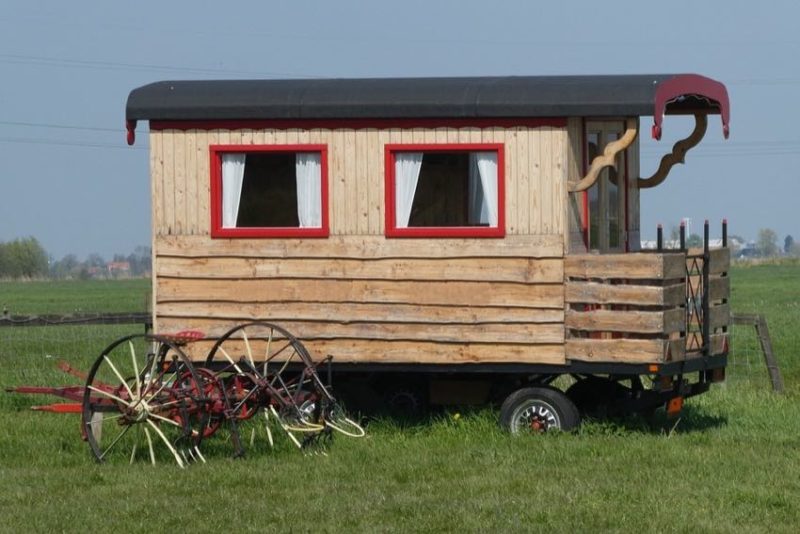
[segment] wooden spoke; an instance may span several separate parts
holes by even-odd
[[[136,385],[137,397],[141,399],[141,381],[139,375],[138,364],[136,360],[136,356],[135,349],[133,343],[129,340],[128,344],[131,355],[132,362],[133,366]]]
[[[127,425],[123,429],[107,447],[100,456],[100,459],[103,459],[106,455],[133,426]]]
[[[151,420],[147,418],[147,422],[162,440],[166,446],[174,456],[178,464],[182,468],[186,467],[184,463],[177,451],[166,437],[160,428]]]
[[[145,435],[147,440],[151,464],[154,465],[156,464],[154,449],[151,435],[147,427],[143,427]]]
[[[119,397],[90,385],[87,388],[101,395],[105,396],[123,404],[128,407],[131,407],[132,405],[130,402],[126,401]]]
[[[112,362],[106,355],[102,355],[104,359],[113,372],[118,378],[122,384],[128,392],[132,399],[136,398],[127,382],[119,372]]]

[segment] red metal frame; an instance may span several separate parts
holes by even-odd
[[[280,145],[213,145],[209,146],[211,177],[210,197],[211,203],[211,238],[257,238],[261,237],[278,238],[309,237],[329,237],[328,192],[328,146],[324,144],[282,144]],[[261,152],[293,153],[302,152],[320,152],[321,170],[321,228],[275,227],[223,228],[221,208],[222,198],[221,155],[225,153],[258,153]]]
[[[451,144],[385,144],[385,233],[387,237],[474,237],[501,238],[505,236],[505,166],[504,145],[496,143],[455,143]],[[497,174],[498,184],[498,222],[497,227],[424,227],[396,228],[395,193],[395,161],[394,154],[398,152],[472,152],[474,151],[495,151],[497,155],[498,170]]]
[[[516,126],[535,127],[566,127],[567,119],[562,117],[552,117],[530,118],[522,117],[520,118],[431,118],[357,119],[295,119],[291,120],[277,119],[249,120],[200,120],[172,121],[156,120],[150,121],[150,130],[164,130],[168,129],[183,130],[195,129],[204,130],[224,129],[229,130],[251,129],[255,130],[264,129],[335,129],[339,128],[356,129],[373,128],[378,129],[401,128],[429,128],[450,127],[454,128],[473,127],[485,128],[490,127],[498,127],[507,128]]]

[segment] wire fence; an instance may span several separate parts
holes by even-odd
[[[149,326],[150,315],[141,311],[135,313],[51,315],[39,316],[14,316],[0,317],[0,376],[4,377],[3,386],[43,374],[56,378],[60,377],[57,370],[52,374],[43,369],[51,361],[53,370],[58,359],[86,369],[107,345],[119,337],[134,333],[144,333]],[[759,334],[754,324],[733,324],[730,329],[727,380],[731,385],[744,384],[767,389],[772,387],[770,376]]]
[[[79,377],[67,375],[57,367],[58,361],[65,361],[73,368],[86,372],[105,348],[115,340],[126,335],[145,332],[149,322],[149,315],[140,313],[125,314],[96,314],[79,316],[7,317],[0,319],[0,387],[10,387],[24,385],[49,386],[70,385],[80,385],[82,381]],[[0,405],[23,407],[41,403],[42,398],[19,395],[0,395]]]

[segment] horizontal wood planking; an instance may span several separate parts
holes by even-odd
[[[404,341],[422,341],[443,343],[526,344],[562,344],[564,340],[564,329],[562,324],[437,324],[415,323],[387,323],[367,322],[342,324],[333,321],[319,322],[291,322],[281,321],[280,325],[302,340],[341,340],[346,339]],[[162,316],[158,321],[158,326],[162,331],[171,332],[187,329],[203,331],[208,337],[219,337],[236,325],[238,321],[224,321],[216,318],[204,319],[166,318]]]
[[[520,345],[497,343],[488,345],[464,343],[452,344],[417,341],[412,342],[393,340],[300,340],[310,353],[314,361],[318,361],[330,355],[335,363],[360,363],[445,364],[449,365],[483,363],[510,363],[559,364],[565,363],[563,344],[541,345]],[[186,351],[195,360],[205,360],[214,341],[201,341],[188,345]],[[253,352],[258,354],[265,351],[258,343],[254,341]]]
[[[312,321],[321,322],[334,321],[344,324],[354,322],[368,322],[451,324],[515,323],[551,323],[564,324],[564,312],[560,309],[542,309],[499,307],[461,306],[444,306],[409,304],[390,304],[349,302],[343,303],[321,302],[270,302],[256,303],[191,301],[162,303],[158,306],[159,316],[171,318],[213,318],[222,320],[243,322],[257,320],[264,320],[276,323],[287,321]]]
[[[728,333],[722,333],[720,334],[712,334],[710,337],[710,355],[718,355],[723,354],[727,351],[728,345]],[[688,359],[703,357],[703,352],[699,350],[685,352],[685,358]]]
[[[559,259],[531,259],[509,258],[478,259],[474,258],[424,259],[374,259],[370,260],[313,258],[242,258],[236,257],[188,258],[162,257],[157,260],[157,276],[192,278],[229,278],[265,279],[274,278],[346,279],[436,280],[441,281],[491,281],[525,283],[560,283],[563,279],[563,261]]]
[[[331,235],[382,235],[384,231],[383,203],[384,169],[383,149],[387,143],[502,143],[506,145],[505,156],[507,235],[543,234],[563,235],[564,217],[563,210],[566,188],[567,128],[550,127],[478,128],[445,128],[382,129],[291,129],[181,131],[163,130],[150,134],[161,136],[159,181],[164,184],[160,202],[154,202],[155,235],[208,234],[210,227],[207,196],[210,177],[208,149],[210,144],[269,144],[312,143],[328,145],[328,153]],[[198,210],[193,209],[196,193]]]
[[[710,317],[710,328],[712,329],[726,327],[730,326],[731,322],[730,305],[726,303],[724,304],[717,305],[709,307]]]
[[[526,236],[508,236],[502,239],[390,239],[380,236],[332,236],[326,239],[214,239],[204,236],[162,236],[157,238],[155,254],[159,256],[190,257],[200,258],[225,256],[266,258],[340,258],[363,259],[396,258],[461,258],[470,257],[483,258],[506,257],[535,258],[559,258],[563,256],[563,245],[561,236],[530,235]]]
[[[256,280],[203,280],[160,277],[156,279],[158,304],[166,302],[207,300],[211,309],[214,301],[241,302],[280,302],[287,301],[310,302],[356,302],[477,306],[517,306],[521,307],[561,309],[564,305],[563,286],[559,284],[539,284],[535,285],[487,282],[424,282],[341,280],[304,280],[282,279]]]
[[[730,299],[730,278],[727,276],[711,276],[709,279],[710,301],[712,302]]]
[[[617,304],[647,306],[659,306],[674,307],[685,303],[685,284],[674,284],[666,286],[633,285],[623,284],[606,284],[597,282],[579,281],[566,281],[565,286],[565,297],[567,303],[597,304]]]
[[[597,254],[569,255],[565,257],[565,276],[577,278],[624,279],[644,279],[667,280],[684,278],[686,273],[684,255],[680,253],[628,253],[626,254]]]
[[[685,341],[681,338],[674,340],[648,339],[567,339],[565,346],[565,355],[567,360],[572,360],[592,362],[652,363],[662,363],[666,361],[674,361],[683,359]]]
[[[637,311],[603,310],[580,311],[566,310],[565,324],[566,328],[572,330],[579,330],[591,332],[617,332],[651,334],[665,334],[683,330],[685,326],[685,310],[678,308],[662,311]]]
[[[730,248],[717,248],[709,250],[710,261],[709,274],[716,275],[727,273],[730,269]],[[687,251],[688,255],[698,256],[703,254],[703,248],[692,248]]]

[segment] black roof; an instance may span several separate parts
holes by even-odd
[[[678,87],[683,79],[696,79],[725,88],[719,82],[696,75],[657,74],[653,75],[533,76],[436,78],[314,79],[302,80],[239,80],[161,81],[132,90],[127,101],[126,116],[128,121],[145,120],[180,121],[184,120],[317,119],[468,118],[493,118],[656,115],[657,91],[666,84]],[[728,105],[704,97],[699,88],[685,97],[672,100],[670,111],[677,112],[701,109],[715,114]]]

